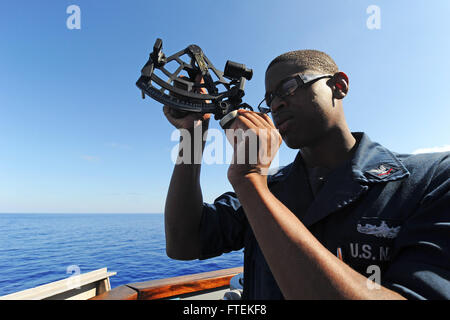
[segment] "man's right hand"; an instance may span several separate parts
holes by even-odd
[[[201,124],[204,132],[208,127],[211,114],[202,114],[194,112],[186,112],[186,115],[183,117],[179,117],[177,113],[181,113],[169,106],[164,106],[163,109],[164,114],[168,120],[175,128],[180,129],[186,129],[190,131]],[[204,94],[208,94],[205,88],[201,88],[196,92]],[[196,80],[203,84],[203,78],[202,80],[200,75]]]
[[[168,120],[174,127],[178,129],[182,129],[193,130],[196,126],[202,125],[204,130],[208,128],[210,118],[212,114],[203,114],[191,112],[188,112],[184,117],[180,118],[176,118],[173,114],[173,109],[168,106],[164,106],[163,109],[164,114]]]

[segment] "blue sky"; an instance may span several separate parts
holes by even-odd
[[[156,38],[163,38],[165,53],[173,53],[193,43],[199,45],[218,68],[223,68],[227,59],[246,64],[254,70],[254,77],[246,86],[246,102],[255,106],[264,95],[264,73],[267,65],[277,54],[296,49],[317,49],[329,53],[350,79],[350,91],[344,102],[348,123],[352,131],[364,131],[374,140],[397,152],[411,153],[419,149],[450,146],[450,82],[448,78],[450,47],[448,36],[450,29],[450,1],[362,1],[241,1],[107,1],[103,0],[37,1],[16,0],[3,3],[0,17],[0,213],[162,213],[172,169],[171,151],[176,144],[171,138],[173,129],[163,116],[161,105],[151,99],[142,100],[135,84]],[[219,194],[232,189],[226,178],[227,165],[204,165],[201,178],[205,201],[212,202]],[[81,12],[81,30],[69,30],[66,25],[68,5],[79,5]],[[370,30],[365,23],[371,15],[365,11],[371,4],[380,7],[381,29]],[[279,155],[280,166],[291,162],[296,152],[282,145]],[[214,120],[211,128],[219,128]]]

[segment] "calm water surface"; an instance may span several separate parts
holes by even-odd
[[[202,261],[177,261],[169,259],[165,254],[164,220],[162,214],[0,214],[0,296],[66,278],[72,275],[71,266],[75,266],[83,273],[105,267],[118,274],[110,278],[112,288],[124,284],[235,267],[243,265],[243,250]]]

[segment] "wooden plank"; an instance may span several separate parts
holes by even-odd
[[[138,291],[134,290],[129,287],[125,285],[122,285],[111,290],[103,293],[94,297],[89,299],[90,300],[137,300],[138,298]]]
[[[99,295],[103,293],[111,290],[111,287],[109,278],[105,278],[107,279],[102,280],[97,283],[97,295]]]
[[[88,286],[92,283],[104,280],[116,274],[115,272],[107,272],[107,268],[104,268],[76,276],[72,276],[65,279],[22,291],[4,296],[0,297],[0,300],[39,300],[46,299],[68,292],[75,292],[79,289],[81,293],[84,286]]]
[[[243,272],[243,267],[238,267],[236,268],[224,269],[216,271],[201,273],[190,275],[157,280],[131,284],[127,285],[131,288],[139,292],[138,300],[148,300],[159,299],[182,295],[187,293],[196,292],[222,287],[229,286],[230,279],[237,274]]]
[[[63,292],[59,294],[43,299],[44,300],[86,300],[93,297],[97,295],[97,284],[95,283],[91,283],[83,286],[79,289],[73,289],[69,291]]]

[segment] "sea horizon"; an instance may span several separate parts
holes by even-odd
[[[93,213],[0,213],[0,296],[20,291],[67,278],[73,275],[73,269],[79,270],[81,274],[106,267],[110,272],[118,272],[110,280],[112,288],[126,284],[166,278],[241,266],[243,265],[243,250],[228,253],[207,260],[177,261],[167,257],[165,249],[164,215],[152,213]]]

